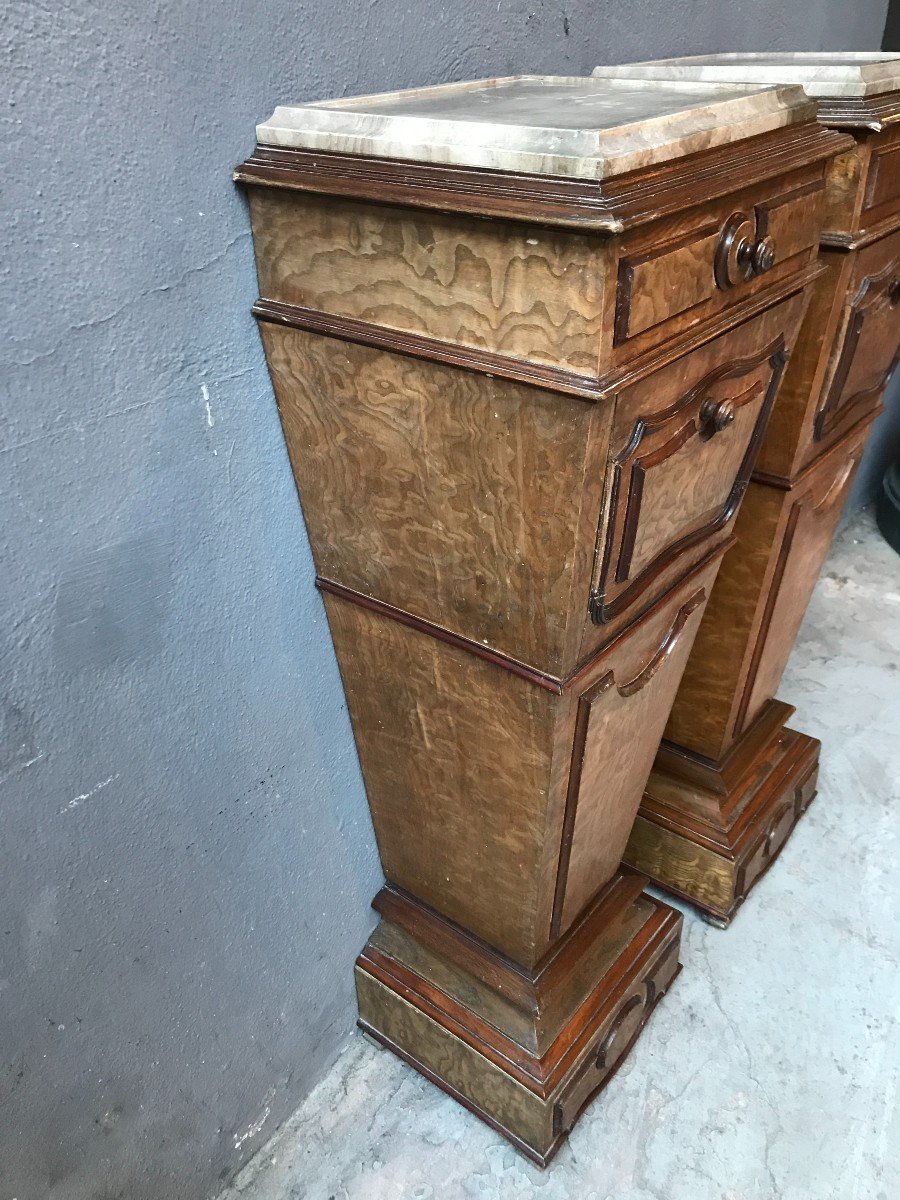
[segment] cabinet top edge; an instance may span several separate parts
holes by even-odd
[[[601,181],[815,118],[815,108],[801,87],[676,80],[631,80],[521,75],[279,107],[256,131],[260,146],[341,153],[354,156],[510,171],[529,175]]]
[[[810,98],[831,100],[862,98],[900,91],[900,53],[879,52],[767,52],[727,53],[667,58],[630,63],[601,65],[594,68],[593,78],[666,82],[713,82],[761,86],[788,85],[802,86]],[[900,94],[896,101],[900,108]]]

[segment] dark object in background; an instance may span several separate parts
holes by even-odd
[[[889,467],[884,476],[882,489],[878,497],[876,508],[876,518],[879,529],[885,539],[898,554],[900,554],[900,462],[895,462]]]

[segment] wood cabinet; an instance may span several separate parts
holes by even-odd
[[[801,89],[629,86],[526,77],[279,110],[259,131],[260,146],[235,174],[248,187],[261,293],[255,306],[343,682],[387,884],[373,902],[382,919],[356,963],[361,1026],[542,1163],[554,1153],[583,1106],[615,1070],[678,971],[680,914],[643,893],[644,877],[620,865],[655,754],[735,520],[814,279],[826,167],[847,140],[820,128]],[[732,217],[747,212],[755,267],[734,256]],[[775,255],[764,242],[773,226],[783,230]]]
[[[599,68],[596,75],[666,80],[801,84],[818,103],[820,124],[852,134],[853,143],[835,156],[827,171],[820,253],[823,272],[810,288],[810,303],[782,383],[735,528],[736,546],[726,557],[701,623],[624,859],[725,925],[775,856],[815,792],[819,742],[784,726],[793,709],[775,700],[783,672],[834,531],[843,503],[900,347],[900,55],[878,54],[813,54],[728,54]]]

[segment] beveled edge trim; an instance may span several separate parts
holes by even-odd
[[[379,325],[375,323],[260,297],[252,307],[252,313],[259,320],[299,329],[405,355],[503,377],[593,401],[597,400],[603,395],[598,379],[563,368],[435,338],[430,336]]]
[[[250,157],[233,170],[234,182],[292,189],[392,205],[430,209],[614,234],[788,172],[817,164],[852,146],[852,139],[812,119],[603,181],[562,176],[541,176],[483,168],[457,166],[321,151],[270,147],[259,143]]]
[[[869,227],[853,232],[848,232],[837,230],[824,230],[819,237],[820,246],[826,249],[847,252],[861,249],[897,231],[900,227],[900,208],[898,211]]]
[[[732,534],[715,543],[707,553],[644,607],[636,611],[631,620],[608,641],[595,648],[564,677],[558,677],[538,670],[507,654],[391,604],[319,575],[315,578],[315,586],[321,591],[398,622],[410,628],[489,662],[557,695],[562,695],[580,682],[619,641],[630,634],[636,624],[670,601],[673,593],[706,568],[714,559],[723,555],[736,542]]]
[[[867,97],[822,97],[818,99],[818,120],[824,127],[836,129],[858,129],[871,132],[879,132],[885,127],[900,121],[900,90]]]

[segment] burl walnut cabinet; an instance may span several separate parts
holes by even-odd
[[[699,629],[624,860],[704,911],[714,923],[725,924],[774,859],[815,794],[820,745],[815,739],[785,727],[793,709],[774,698],[883,392],[898,357],[900,315],[900,60],[895,54],[805,54],[728,54],[599,68],[596,74],[649,77],[662,81],[732,81],[746,85],[799,84],[818,102],[820,123],[852,135],[853,141],[828,167],[821,256],[824,272],[812,287],[810,304],[735,528],[737,543],[725,560]]]
[[[821,128],[803,90],[520,77],[279,109],[258,131],[258,148],[235,173],[249,193],[261,297],[255,306],[333,637],[387,883],[373,903],[382,920],[356,962],[360,1025],[543,1164],[553,1154],[585,1104],[613,1073],[679,969],[680,914],[643,893],[644,877],[620,864],[649,771],[759,447],[817,265],[826,166],[846,140]],[[749,249],[734,236],[748,220],[754,228]]]

